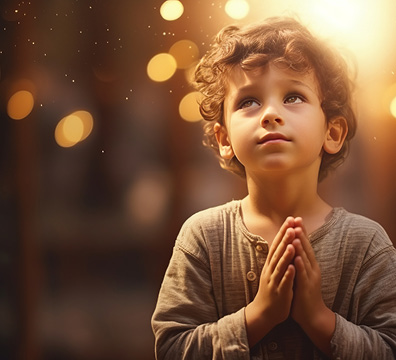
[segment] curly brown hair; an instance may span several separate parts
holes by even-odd
[[[235,156],[231,159],[225,159],[221,158],[215,135],[214,127],[216,123],[224,124],[224,117],[223,108],[229,72],[232,68],[238,65],[245,70],[251,70],[260,66],[264,66],[270,62],[284,65],[298,72],[307,72],[313,70],[320,88],[321,106],[327,122],[333,118],[340,116],[346,119],[348,127],[348,132],[341,150],[335,154],[329,154],[324,151],[319,172],[319,181],[326,177],[328,171],[337,167],[343,162],[348,152],[350,139],[356,134],[356,119],[352,104],[353,81],[350,76],[346,59],[333,49],[324,41],[313,36],[308,29],[292,18],[284,17],[268,18],[262,22],[242,27],[231,25],[224,28],[219,32],[209,50],[200,61],[195,71],[194,84],[196,88],[203,96],[200,102],[200,112],[204,119],[204,144],[215,151],[223,168],[242,176],[246,176],[244,167]]]

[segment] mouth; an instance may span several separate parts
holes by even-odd
[[[290,140],[284,135],[280,133],[267,133],[266,135],[261,138],[260,139],[258,143],[258,144],[262,145],[263,144],[276,143],[285,142],[289,142]]]

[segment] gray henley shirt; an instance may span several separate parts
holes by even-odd
[[[233,201],[226,204],[197,213],[185,222],[176,241],[171,259],[162,284],[152,322],[156,342],[155,349],[157,359],[312,359],[326,358],[315,347],[296,322],[290,318],[276,327],[255,346],[249,350],[245,324],[244,309],[253,299],[258,290],[259,278],[268,253],[268,244],[264,239],[249,232],[242,221],[240,201]],[[325,304],[336,313],[336,328],[331,341],[332,359],[394,359],[396,355],[396,250],[382,227],[372,220],[348,212],[342,208],[334,208],[326,223],[310,235],[310,240],[321,269],[322,281],[322,293]]]

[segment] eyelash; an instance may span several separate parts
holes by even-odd
[[[296,94],[290,94],[285,97],[284,103],[288,103],[287,101],[292,98],[296,98],[296,100],[298,99],[302,101],[300,102],[304,102],[306,101],[304,97],[302,95]],[[292,102],[290,103],[294,103],[296,102]]]
[[[286,96],[283,102],[286,104],[291,104],[295,103],[296,100],[301,100],[301,102],[306,102],[305,98],[301,95],[297,94],[290,94]],[[250,107],[254,101],[255,102],[258,104],[260,104],[257,100],[253,99],[245,99],[239,104],[238,109],[243,109],[246,107]],[[292,98],[296,98],[295,101],[290,103],[287,101],[291,99]],[[247,106],[246,105],[248,104],[251,103],[251,105]]]
[[[246,107],[250,107],[254,101],[255,102],[258,104],[260,103],[256,100],[252,99],[247,99],[245,100],[244,100],[239,104],[238,109],[244,109]],[[249,103],[251,103],[251,105],[249,106],[245,106]]]

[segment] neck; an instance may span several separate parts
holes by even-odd
[[[312,231],[323,223],[326,216],[330,211],[331,207],[321,199],[317,192],[318,182],[316,176],[303,176],[299,175],[291,176],[280,176],[268,178],[257,177],[247,174],[248,195],[244,200],[243,206],[246,214],[251,219],[256,219],[260,217],[264,217],[276,226],[280,226],[287,216],[302,217],[306,225],[308,232]]]

